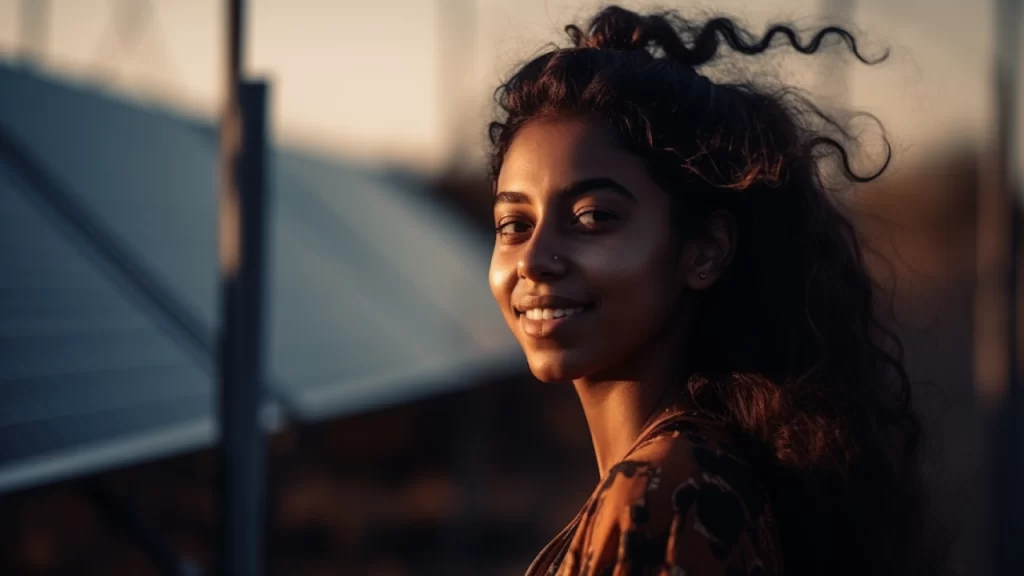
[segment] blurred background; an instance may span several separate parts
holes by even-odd
[[[492,240],[484,138],[495,86],[514,68],[605,3],[588,0],[251,0],[244,15],[245,75],[268,79],[270,138],[266,225],[265,400],[260,422],[267,434],[265,558],[271,574],[522,574],[535,554],[576,512],[598,480],[588,433],[572,389],[535,383],[489,295],[486,275]],[[212,571],[216,532],[216,361],[212,343],[220,322],[217,245],[218,123],[225,96],[225,3],[212,0],[0,0],[0,574],[200,574]],[[674,8],[690,15],[727,12],[759,32],[770,21],[847,24],[860,33],[869,56],[890,49],[888,62],[863,67],[836,48],[814,58],[782,53],[758,60],[755,72],[806,88],[827,108],[865,110],[880,118],[894,144],[894,165],[883,179],[844,194],[873,250],[872,271],[892,291],[926,437],[924,457],[933,504],[952,534],[951,573],[993,573],[998,416],[1009,385],[1012,302],[1007,282],[1013,233],[1000,134],[1022,132],[1021,99],[1013,97],[1006,116],[996,104],[996,0],[721,0],[697,2],[620,2],[631,9]],[[862,155],[870,162],[879,151],[869,132]]]

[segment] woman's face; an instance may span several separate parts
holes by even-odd
[[[533,374],[542,381],[564,381],[582,378],[622,378],[647,347],[657,344],[671,327],[682,321],[677,306],[686,287],[699,289],[713,281],[713,263],[702,262],[696,242],[677,246],[670,229],[669,197],[651,178],[642,160],[618,146],[610,130],[597,123],[579,118],[534,120],[521,128],[509,147],[498,178],[494,207],[494,220],[497,230],[490,270],[490,286],[505,319],[524,350]]]

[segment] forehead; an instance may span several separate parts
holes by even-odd
[[[533,120],[522,127],[513,139],[505,156],[498,179],[498,190],[513,190],[535,194],[542,194],[563,188],[577,181],[593,178],[612,178],[628,188],[650,186],[645,165],[641,159],[622,148],[616,141],[611,129],[592,119],[571,117]]]

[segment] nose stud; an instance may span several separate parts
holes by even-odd
[[[525,260],[520,260],[517,264],[517,270],[519,278],[525,278],[527,275],[527,269],[529,266]],[[552,255],[551,257],[552,261],[557,262],[561,264],[562,261],[558,255]]]

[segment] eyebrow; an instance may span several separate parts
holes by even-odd
[[[625,187],[611,178],[592,178],[577,181],[557,191],[556,195],[573,198],[598,189],[611,191],[636,203],[636,197]],[[494,204],[531,204],[529,196],[524,193],[515,191],[501,191],[494,195]]]

